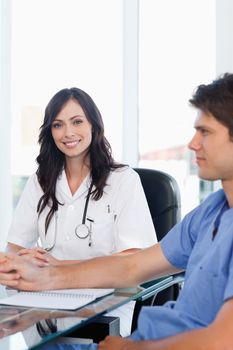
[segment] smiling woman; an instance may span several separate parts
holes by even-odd
[[[157,241],[148,206],[138,174],[128,166],[115,162],[112,156],[111,147],[104,134],[104,124],[99,110],[90,96],[79,88],[61,89],[53,96],[46,108],[44,119],[39,136],[40,152],[37,158],[38,168],[35,174],[29,178],[16,209],[8,237],[8,250],[16,252],[40,266],[72,264],[78,261],[104,255],[115,254],[128,254],[136,250],[150,246]],[[128,335],[130,331],[133,304],[124,307],[125,321],[121,316],[121,335]]]
[[[87,119],[83,110],[79,103],[72,99],[70,99],[62,109],[61,111],[54,120],[52,124],[52,134],[54,141],[59,150],[64,153],[66,158],[66,163],[70,161],[70,157],[75,157],[76,161],[80,160],[83,163],[83,158],[87,155],[89,147],[91,143],[92,137],[92,128],[91,124]]]

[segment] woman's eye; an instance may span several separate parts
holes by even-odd
[[[77,125],[82,123],[82,120],[78,119],[76,119],[75,121],[74,119],[74,124]]]
[[[52,126],[52,128],[60,128],[61,126],[61,124],[59,123],[53,123]]]

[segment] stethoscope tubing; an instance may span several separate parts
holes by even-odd
[[[76,226],[75,229],[75,235],[80,239],[85,239],[89,237],[89,242],[88,244],[91,248],[92,242],[92,226],[93,220],[89,219],[87,220],[91,223],[89,228],[86,223],[87,217],[87,211],[90,197],[93,186],[93,182],[92,180],[90,187],[89,187],[85,203],[82,220],[82,223]],[[57,223],[58,217],[57,210],[54,215],[55,215],[55,230],[54,241],[52,245],[48,247],[42,248],[44,249],[48,252],[52,251],[54,248],[56,244],[57,238]],[[39,237],[38,221],[37,222],[37,227],[38,235]],[[82,230],[85,232],[81,234]],[[46,239],[46,234],[45,237]]]

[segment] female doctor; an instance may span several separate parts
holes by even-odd
[[[115,162],[112,157],[110,145],[104,135],[104,126],[100,112],[91,97],[81,89],[72,88],[62,90],[55,94],[46,107],[44,121],[41,127],[39,136],[40,152],[37,158],[38,168],[35,174],[30,177],[26,185],[16,208],[8,236],[7,250],[32,260],[40,266],[47,264],[71,264],[80,260],[111,254],[128,254],[136,250],[150,246],[156,242],[156,237],[148,206],[138,174],[131,168]],[[130,331],[129,311],[126,306],[121,308],[127,320],[120,319],[122,336],[128,335]],[[114,316],[119,316],[115,310]]]

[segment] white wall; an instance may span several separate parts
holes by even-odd
[[[233,0],[216,0],[216,77],[226,72],[233,73]],[[220,181],[216,181],[214,184],[214,190],[220,189],[221,185]]]
[[[233,0],[216,0],[216,70],[217,76],[225,72],[229,72],[233,73]]]
[[[1,130],[0,147],[0,164],[1,168],[0,179],[0,249],[3,249],[5,244],[6,236],[10,222],[12,213],[12,195],[11,172],[11,131],[10,90],[10,14],[11,0],[1,0],[0,5],[0,79],[0,126]]]
[[[138,31],[139,21],[139,0],[124,0],[123,5],[124,17],[123,28],[123,115],[122,140],[123,144],[122,155],[122,162],[136,168],[138,164],[138,98],[138,70],[139,52],[138,45],[139,35]]]

